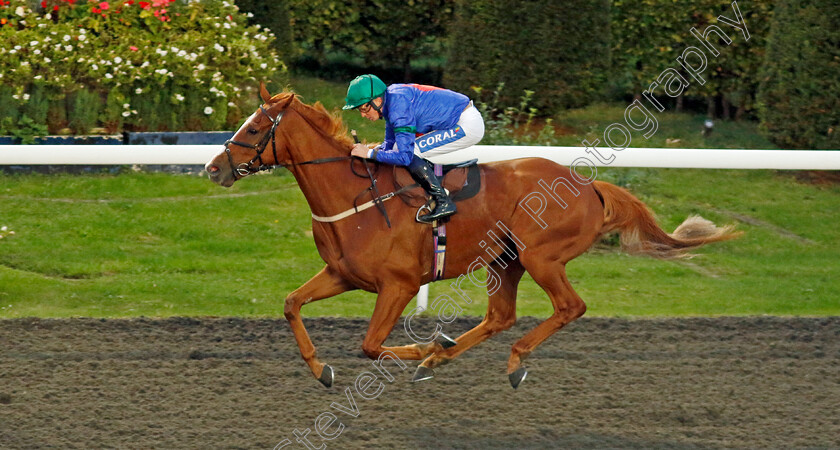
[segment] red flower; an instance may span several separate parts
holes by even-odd
[[[139,50],[138,47],[134,46],[129,46],[130,50],[135,52]]]
[[[150,8],[150,4],[149,2],[141,1],[140,0],[139,4],[141,8],[145,10]]]
[[[106,1],[104,1],[100,3],[99,6],[101,10],[108,10],[110,7],[109,3]]]
[[[96,14],[97,14],[101,13],[101,9],[94,7],[92,7],[91,11]]]
[[[42,1],[40,4],[42,8],[46,9],[46,1]]]
[[[54,5],[56,6],[53,6],[53,11],[57,11],[59,10],[59,6],[58,5]]]

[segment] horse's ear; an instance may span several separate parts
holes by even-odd
[[[279,103],[281,106],[281,110],[286,110],[294,100],[295,98],[295,94],[291,93],[289,93],[286,97],[281,99]]]
[[[264,81],[260,81],[260,96],[262,99],[264,103],[268,103],[271,98],[271,96],[268,91],[267,89]]]

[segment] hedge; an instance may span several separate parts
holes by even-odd
[[[246,24],[246,17],[234,5],[222,0],[206,0],[186,3],[173,0],[134,1],[47,0],[34,10],[21,0],[4,1],[0,6],[0,134],[15,133],[23,137],[70,128],[75,134],[85,134],[95,127],[104,127],[108,132],[159,130],[202,130],[229,129],[254,109],[256,80],[270,78],[285,70],[275,51],[270,48],[273,34]]]
[[[754,112],[755,94],[759,81],[759,70],[764,61],[765,45],[773,13],[773,2],[769,0],[740,0],[736,4],[746,23],[750,38],[746,40],[740,31],[718,20],[721,15],[734,20],[735,14],[731,0],[675,0],[664,4],[647,0],[614,0],[612,12],[612,44],[613,66],[611,83],[613,96],[639,96],[667,67],[676,67],[691,84],[678,100],[671,100],[678,108],[685,99],[697,103],[709,103],[709,116],[738,117]],[[688,46],[694,46],[705,52],[709,65],[703,73],[704,86],[696,82],[677,64],[676,60]],[[691,32],[692,28],[703,34],[711,26],[717,26],[731,41],[728,45],[711,33],[709,41],[720,53],[715,57]],[[722,110],[718,113],[716,107],[719,102]]]
[[[247,13],[249,25],[259,25],[271,31],[275,37],[271,45],[278,54],[279,58],[287,64],[296,54],[291,26],[291,14],[288,1],[242,0],[236,0],[235,2],[242,12]]]
[[[400,69],[403,82],[412,79],[411,62],[417,59],[442,55],[442,39],[451,16],[454,0],[414,0],[403,2],[380,0],[293,0],[289,2],[294,40],[297,45],[297,63],[319,66],[327,65],[329,54],[341,54],[347,57],[362,59],[362,66],[373,68]]]
[[[547,2],[532,0],[459,0],[456,5],[454,21],[450,24],[448,57],[444,75],[444,83],[447,87],[464,92],[470,92],[472,88],[480,88],[484,95],[497,95],[501,105],[516,106],[526,90],[534,91],[532,105],[544,114],[552,114],[564,108],[580,107],[600,97],[607,83],[610,61],[609,46],[610,8],[608,0],[585,1]],[[504,82],[504,87],[499,93],[497,87]]]
[[[761,128],[767,137],[780,147],[800,149],[840,149],[840,68],[840,4],[835,0],[781,0],[776,7],[776,13],[769,39],[766,58],[761,74],[762,80],[758,93]]]

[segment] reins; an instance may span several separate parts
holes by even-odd
[[[272,124],[270,130],[256,145],[241,142],[230,139],[224,143],[224,150],[227,156],[234,180],[250,175],[280,167],[287,168],[297,166],[321,164],[354,159],[352,155],[322,158],[297,163],[293,161],[286,163],[278,163],[276,143],[276,130],[286,111],[281,112],[273,119],[261,104],[259,108]],[[415,184],[384,195],[380,195],[374,175],[365,159],[361,158],[372,186],[360,193],[354,200],[354,207],[337,215],[326,217],[319,216],[312,214],[313,219],[323,222],[332,222],[359,212],[375,205],[383,215],[389,228],[391,224],[383,202],[419,185]],[[231,144],[251,149],[257,153],[250,161],[235,166],[229,146]],[[262,156],[268,145],[270,139],[275,163],[269,166],[263,162]],[[356,206],[356,200],[369,191],[374,198],[370,201],[360,206]],[[316,130],[321,131],[311,123],[305,115],[297,113],[311,127]],[[352,135],[356,143],[360,143],[354,129]],[[365,177],[356,173],[351,163],[351,172],[358,176]],[[258,167],[253,167],[254,162],[259,162]]]
[[[293,166],[299,166],[313,164],[320,164],[332,162],[348,160],[352,158],[350,155],[337,157],[322,158],[298,163],[293,162],[285,163],[278,163],[276,143],[276,129],[286,111],[280,113],[273,119],[261,104],[259,108],[272,124],[268,133],[263,137],[259,143],[255,145],[241,142],[230,139],[224,143],[225,151],[229,161],[234,179],[237,179],[263,171],[271,170],[277,167],[287,168]],[[256,156],[246,163],[234,164],[229,146],[231,144],[255,150]],[[271,165],[264,164],[262,156],[267,146],[270,139],[272,148],[275,164]],[[252,165],[258,161],[260,165],[252,169]],[[303,115],[300,116],[309,123]]]

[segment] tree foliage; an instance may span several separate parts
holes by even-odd
[[[564,108],[583,106],[600,96],[606,84],[610,59],[609,48],[610,7],[607,0],[557,2],[502,0],[458,1],[449,34],[449,51],[444,80],[447,86],[462,91],[468,91],[472,87],[482,87],[487,92],[504,82],[505,90],[498,99],[503,105],[516,106],[525,90],[534,90],[533,105],[543,113],[552,113]]]
[[[781,0],[778,4],[768,43],[766,59],[761,74],[761,83],[758,93],[761,127],[767,137],[783,148],[820,149],[840,149],[840,57],[840,4],[835,0]]]

